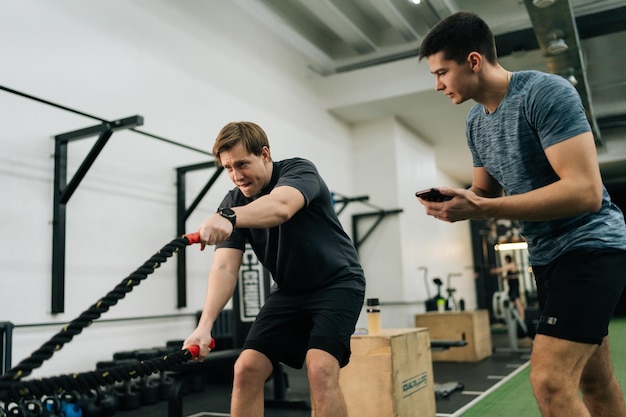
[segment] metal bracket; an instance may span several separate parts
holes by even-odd
[[[180,236],[186,233],[186,221],[215,182],[223,171],[223,167],[218,167],[205,185],[188,208],[186,206],[186,173],[193,171],[212,168],[217,166],[216,162],[211,161],[207,162],[186,166],[176,168],[177,200],[177,233]],[[186,251],[178,251],[177,256],[177,307],[180,308],[186,307],[187,303],[186,296]]]
[[[404,211],[401,209],[396,209],[392,210],[382,210],[374,212],[355,214],[352,217],[352,231],[354,242],[355,247],[358,253],[360,247],[382,221],[386,217],[390,215],[397,214]],[[362,219],[369,218],[371,217],[377,217],[376,221],[375,221],[365,233],[363,237],[359,238],[359,221]]]
[[[339,216],[350,202],[359,202],[375,209],[377,211],[352,215],[352,232],[353,242],[358,253],[360,247],[382,221],[386,216],[401,213],[403,209],[385,210],[370,203],[369,202],[369,196],[365,195],[361,196],[351,197],[344,196],[333,192],[332,195],[334,205],[340,205],[336,211]],[[368,229],[363,237],[359,238],[359,221],[362,219],[372,217],[378,217],[372,226]]]
[[[366,202],[369,200],[369,196],[365,196],[349,197],[342,196],[339,198],[335,198],[336,194],[333,192],[333,203],[341,206],[336,210],[336,214],[339,216],[347,206],[351,202]]]
[[[51,314],[64,313],[65,267],[66,215],[66,207],[67,203],[114,132],[123,129],[130,129],[143,124],[143,116],[132,116],[127,118],[105,123],[90,127],[57,135],[54,137],[55,141],[54,193],[53,210],[52,275]],[[73,141],[98,135],[98,139],[89,152],[69,182],[67,182],[67,166],[68,144]]]

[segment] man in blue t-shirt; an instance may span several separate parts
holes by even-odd
[[[208,244],[216,247],[202,314],[197,327],[183,346],[200,345],[199,361],[208,354],[212,328],[219,313],[233,295],[246,243],[250,244],[259,260],[271,273],[276,285],[258,314],[247,336],[235,367],[230,415],[234,417],[249,417],[262,416],[264,407],[264,385],[276,364],[282,363],[299,369],[306,361],[311,396],[316,415],[330,417],[347,417],[347,411],[339,385],[339,369],[348,363],[350,355],[350,340],[363,304],[365,289],[365,280],[355,247],[343,229],[333,208],[331,194],[313,164],[305,159],[296,158],[279,161],[272,161],[267,134],[257,125],[250,122],[234,122],[225,126],[218,135],[212,150],[218,164],[223,167],[236,187],[227,194],[216,213],[206,218],[199,228],[201,250]]]
[[[526,240],[537,286],[542,313],[532,351],[530,381],[543,416],[626,416],[623,394],[612,370],[608,339],[608,325],[626,284],[626,229],[622,213],[612,202],[601,180],[594,139],[579,96],[575,88],[560,76],[533,71],[509,72],[498,63],[493,34],[485,22],[473,13],[458,12],[439,22],[427,35],[421,45],[420,59],[425,58],[436,81],[436,88],[458,105],[471,98],[477,103],[468,113],[466,134],[474,165],[472,185],[468,190],[443,187],[438,190],[451,200],[434,202],[420,199],[428,215],[450,222],[468,219],[504,218],[519,220]]]

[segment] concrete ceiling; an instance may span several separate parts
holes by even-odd
[[[359,123],[378,118],[392,116],[434,146],[438,167],[463,184],[471,181],[471,162],[465,143],[465,117],[472,103],[454,106],[440,93],[434,91],[434,79],[428,72],[425,62],[419,63],[416,58],[422,38],[437,21],[457,11],[468,11],[476,13],[485,19],[494,32],[501,64],[509,70],[535,69],[556,73],[565,77],[574,76],[595,133],[601,168],[606,183],[626,183],[626,47],[626,0],[557,0],[546,8],[539,8],[530,0],[423,0],[417,5],[408,0],[235,0],[245,10],[309,58],[311,70],[321,74],[320,93],[326,98],[328,111],[348,123]],[[549,41],[562,37],[569,47],[559,55],[548,50]]]

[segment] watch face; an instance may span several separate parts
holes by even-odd
[[[231,217],[235,216],[235,212],[230,208],[222,208],[220,211],[221,214],[226,217]]]
[[[233,229],[235,228],[236,218],[236,213],[230,208],[220,208],[218,211],[219,214],[230,221],[233,227]]]

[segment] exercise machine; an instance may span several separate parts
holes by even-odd
[[[518,337],[528,335],[528,329],[525,321],[521,319],[520,313],[514,303],[510,299],[507,291],[500,290],[494,293],[492,299],[492,307],[494,318],[499,320],[503,320],[506,325],[509,342],[509,348],[498,348],[499,351],[526,351],[527,349],[519,349]]]
[[[449,311],[455,311],[464,310],[464,301],[461,299],[458,303],[454,297],[454,292],[455,294],[456,289],[451,287],[451,278],[454,276],[461,276],[461,273],[449,273],[447,277],[447,286],[446,291],[448,295],[446,299],[445,309]]]
[[[421,266],[417,268],[424,271],[423,276],[425,286],[428,299],[425,302],[425,307],[426,311],[438,311],[438,304],[439,300],[443,300],[441,302],[445,304],[446,300],[441,294],[441,288],[443,284],[440,278],[434,278],[433,282],[437,287],[437,292],[435,296],[431,297],[430,287],[428,280],[428,267]]]

